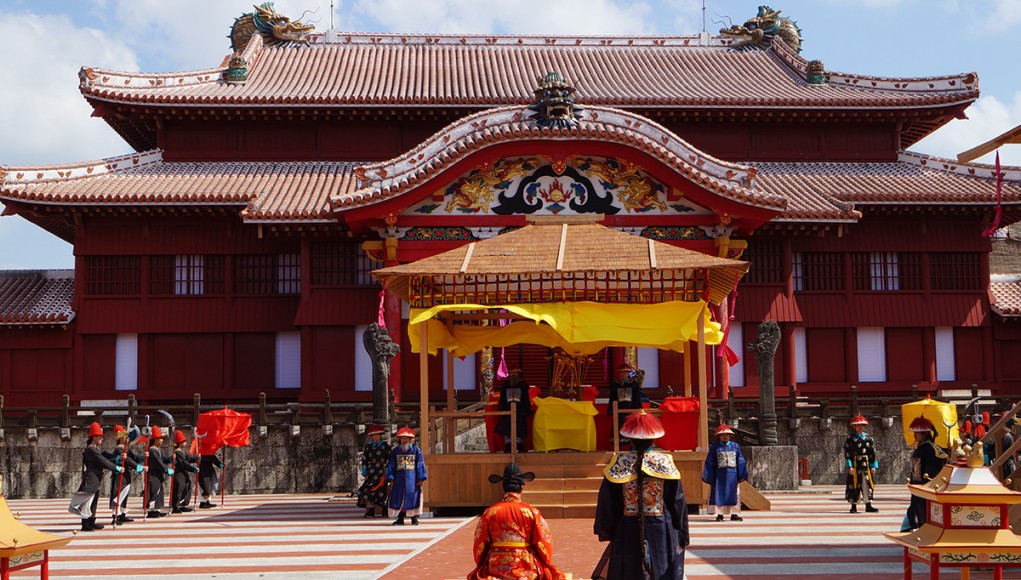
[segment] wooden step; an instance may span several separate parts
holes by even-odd
[[[561,478],[537,478],[531,482],[527,483],[525,489],[525,494],[538,491],[582,490],[598,490],[603,480],[603,476],[591,476],[587,477]]]
[[[740,496],[742,505],[750,510],[763,511],[771,511],[771,502],[766,498],[753,486],[749,482],[745,481],[740,483]]]
[[[527,489],[522,496],[523,500],[533,505],[538,504],[552,505],[556,504],[565,505],[586,505],[590,504],[595,505],[598,495],[598,489],[594,490],[545,491],[532,491]]]

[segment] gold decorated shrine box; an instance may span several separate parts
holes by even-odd
[[[21,522],[11,513],[4,497],[0,492],[0,579],[8,580],[11,572],[39,566],[41,579],[46,580],[48,576],[49,550],[65,546],[73,538],[52,535],[32,528]]]
[[[929,564],[930,578],[939,578],[939,570],[943,568],[961,568],[962,578],[969,578],[970,568],[993,568],[993,579],[1002,579],[1004,568],[1021,568],[1021,538],[1010,529],[1008,511],[1011,505],[1021,503],[1021,493],[1007,489],[983,463],[983,446],[979,443],[968,455],[946,466],[926,484],[908,486],[912,495],[926,501],[927,521],[918,530],[884,533],[886,537],[904,547],[904,579],[912,578],[912,561]]]

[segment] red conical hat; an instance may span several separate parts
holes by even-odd
[[[119,425],[115,425],[114,430],[115,438],[117,439],[128,438],[128,433],[126,427]]]
[[[854,416],[850,422],[850,425],[868,425],[869,423],[867,419],[863,415],[859,414],[859,415]]]
[[[367,427],[366,434],[370,435],[377,434],[381,434],[385,432],[385,428],[379,424],[374,424]]]
[[[158,426],[152,425],[151,431],[150,440],[160,439],[164,436]]]
[[[734,435],[734,431],[725,423],[718,426],[713,434],[717,436],[724,434]]]
[[[407,427],[403,427],[397,431],[395,437],[399,438],[403,437],[416,438],[416,434],[411,428]]]
[[[632,439],[656,439],[665,435],[665,429],[661,421],[656,417],[643,411],[636,413],[631,413],[626,420],[620,430],[620,434],[625,437]]]
[[[183,443],[187,441],[187,438],[184,433],[180,430],[176,430],[175,435],[175,443],[179,444]]]
[[[908,428],[913,432],[919,432],[928,433],[935,429],[934,425],[927,419],[921,416],[914,419]]]
[[[91,422],[88,437],[103,436],[103,431],[101,425],[97,422]]]

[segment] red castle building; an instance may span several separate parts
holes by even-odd
[[[764,319],[779,321],[783,336],[776,360],[776,383],[806,394],[846,393],[851,385],[891,394],[979,386],[1000,394],[1021,394],[1021,336],[1016,283],[990,285],[990,240],[982,235],[998,207],[995,171],[988,165],[960,163],[909,152],[910,146],[963,113],[980,95],[976,73],[900,79],[834,72],[801,56],[797,27],[768,10],[718,36],[560,37],[316,33],[263,7],[234,23],[232,55],[208,70],[158,75],[82,68],[79,89],[92,108],[136,151],[123,157],[42,167],[0,166],[0,197],[9,215],[18,215],[74,245],[74,271],[0,272],[0,390],[9,406],[49,405],[68,393],[73,401],[117,399],[132,393],[141,401],[249,400],[265,391],[274,400],[319,400],[328,388],[334,401],[371,401],[370,367],[360,335],[377,317],[381,291],[370,270],[413,261],[515,228],[534,216],[597,216],[600,223],[638,236],[752,263],[733,300],[716,317],[734,317],[728,343],[740,355]],[[385,300],[385,320],[405,352],[394,360],[391,382],[404,400],[418,400],[419,357],[411,355],[399,300]],[[678,353],[641,349],[637,357],[653,397],[679,386],[698,366]],[[727,369],[713,351],[707,378],[720,394],[730,384],[740,396],[758,391],[754,358]],[[476,396],[482,357],[469,357],[446,370],[443,362],[428,365],[439,399],[449,371],[466,400]],[[503,349],[508,364],[522,367],[530,384],[549,384],[546,347],[522,346]],[[1020,219],[1021,171],[1004,171],[1001,227]],[[589,369],[588,382],[604,385],[623,354],[611,348]]]

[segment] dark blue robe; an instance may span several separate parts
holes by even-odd
[[[427,479],[427,474],[423,455],[417,445],[412,444],[406,452],[402,452],[399,445],[393,447],[388,464],[386,477],[388,482],[393,482],[388,503],[392,516],[396,516],[398,512],[407,511],[407,515],[414,516],[421,514],[422,499],[419,484]]]
[[[681,580],[684,576],[684,560],[685,548],[689,543],[688,516],[683,487],[671,457],[666,452],[645,451],[642,470],[642,500],[638,501],[638,480],[637,455],[634,451],[618,454],[613,464],[604,469],[605,476],[599,491],[594,531],[600,541],[610,541],[607,551],[609,559],[600,561],[596,577],[612,580],[633,580],[651,577],[643,569],[640,539],[640,525],[644,525],[648,559],[654,580]],[[644,518],[637,517],[639,505],[643,506]]]
[[[725,444],[717,442],[710,446],[706,459],[702,475],[702,481],[711,485],[708,504],[718,506],[736,506],[738,502],[737,494],[738,484],[748,479],[748,473],[745,459],[739,445],[731,440]]]

